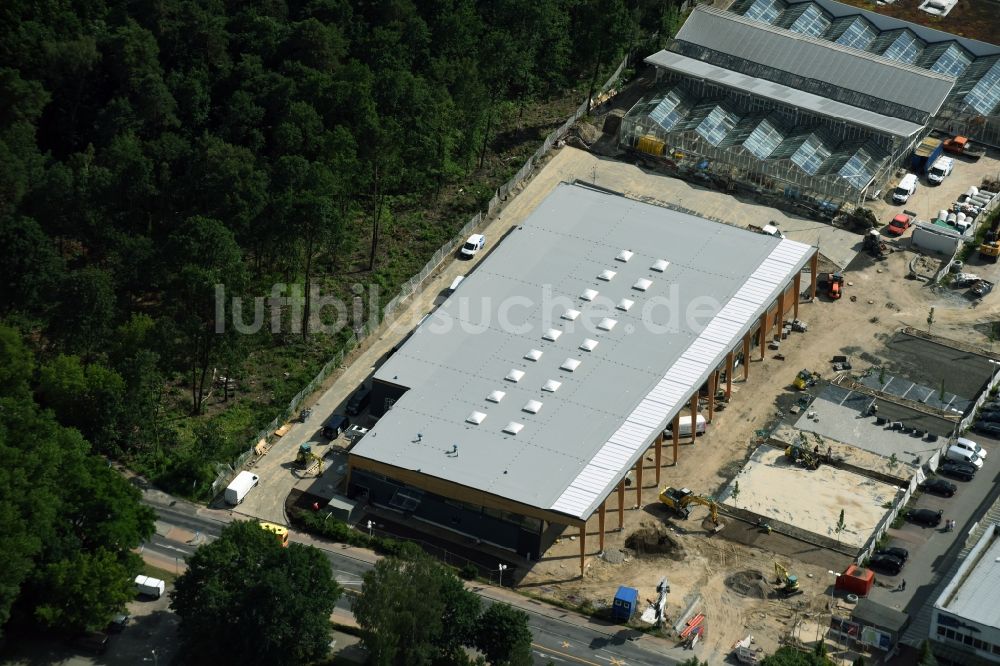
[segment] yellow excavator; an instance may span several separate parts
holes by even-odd
[[[306,471],[314,461],[318,464],[318,469],[317,476],[321,476],[323,472],[323,458],[312,452],[311,445],[307,443],[302,443],[299,448],[298,454],[296,458],[296,462],[302,465]]]
[[[802,593],[799,584],[797,576],[789,573],[785,567],[775,560],[774,566],[778,584],[782,586],[777,592],[786,597],[793,596]]]
[[[684,488],[678,489],[671,487],[665,487],[659,494],[659,500],[674,511],[681,519],[687,519],[690,514],[689,506],[694,503],[708,507],[711,521],[714,525],[713,533],[721,530],[724,526],[719,517],[718,504],[711,498],[694,494],[690,489]]]

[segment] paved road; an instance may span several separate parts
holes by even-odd
[[[680,663],[693,653],[683,654],[664,641],[648,637],[640,632],[597,622],[585,617],[527,599],[509,590],[477,585],[469,587],[487,604],[501,601],[521,608],[529,613],[536,664],[578,664],[602,666],[667,665]],[[153,491],[146,493],[144,501],[157,512],[157,533],[142,549],[160,559],[182,558],[194,552],[198,545],[214,540],[232,517],[228,512],[203,509],[183,502],[174,501],[161,493]],[[364,573],[373,567],[376,557],[366,551],[320,542],[307,535],[291,531],[290,540],[319,547],[329,558],[338,582],[347,589],[359,590]],[[340,615],[350,613],[350,596],[344,595],[336,604]]]

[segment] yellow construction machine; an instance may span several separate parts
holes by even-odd
[[[319,456],[312,452],[311,444],[306,443],[302,443],[299,448],[298,454],[296,458],[296,462],[301,464],[304,470],[308,470],[314,460],[318,465],[318,469],[317,476],[321,476],[323,472],[323,460],[321,456]]]
[[[785,597],[793,596],[802,593],[799,584],[797,576],[789,573],[787,569],[775,560],[774,566],[778,584],[782,586],[778,591]]]
[[[687,519],[690,514],[689,506],[694,503],[708,507],[711,521],[714,526],[711,530],[713,533],[721,530],[725,526],[719,519],[718,505],[714,499],[694,494],[691,490],[686,488],[678,489],[671,487],[666,487],[659,493],[659,500],[674,511],[681,519]]]

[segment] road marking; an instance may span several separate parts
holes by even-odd
[[[553,649],[544,647],[538,644],[532,643],[531,645],[538,649],[553,653],[582,664],[586,664],[589,666],[601,666],[599,663],[586,660],[567,653],[563,653]]]
[[[624,660],[620,660],[615,657],[611,657],[611,662],[612,666],[626,666],[626,662]]]
[[[570,647],[570,643],[567,641],[562,641],[561,646],[562,648],[566,649]]]

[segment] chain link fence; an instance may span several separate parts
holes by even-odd
[[[458,247],[469,235],[478,230],[510,193],[530,177],[537,162],[548,154],[551,150],[579,119],[588,113],[590,100],[583,102],[563,124],[547,136],[543,143],[514,176],[498,188],[488,203],[486,213],[478,212],[449,240],[436,251],[422,269],[400,286],[398,294],[383,307],[376,325],[394,321],[401,305],[409,298],[422,290],[428,278],[448,256],[456,252]],[[212,485],[213,494],[218,492],[243,466],[253,459],[261,442],[267,443],[279,427],[293,418],[305,398],[315,391],[326,378],[343,363],[344,358],[372,332],[367,325],[350,336],[345,345],[289,403],[287,407],[253,439],[251,447],[231,463],[219,463],[215,465],[217,476]],[[609,90],[622,74],[629,60],[627,55],[598,92],[599,96]]]

